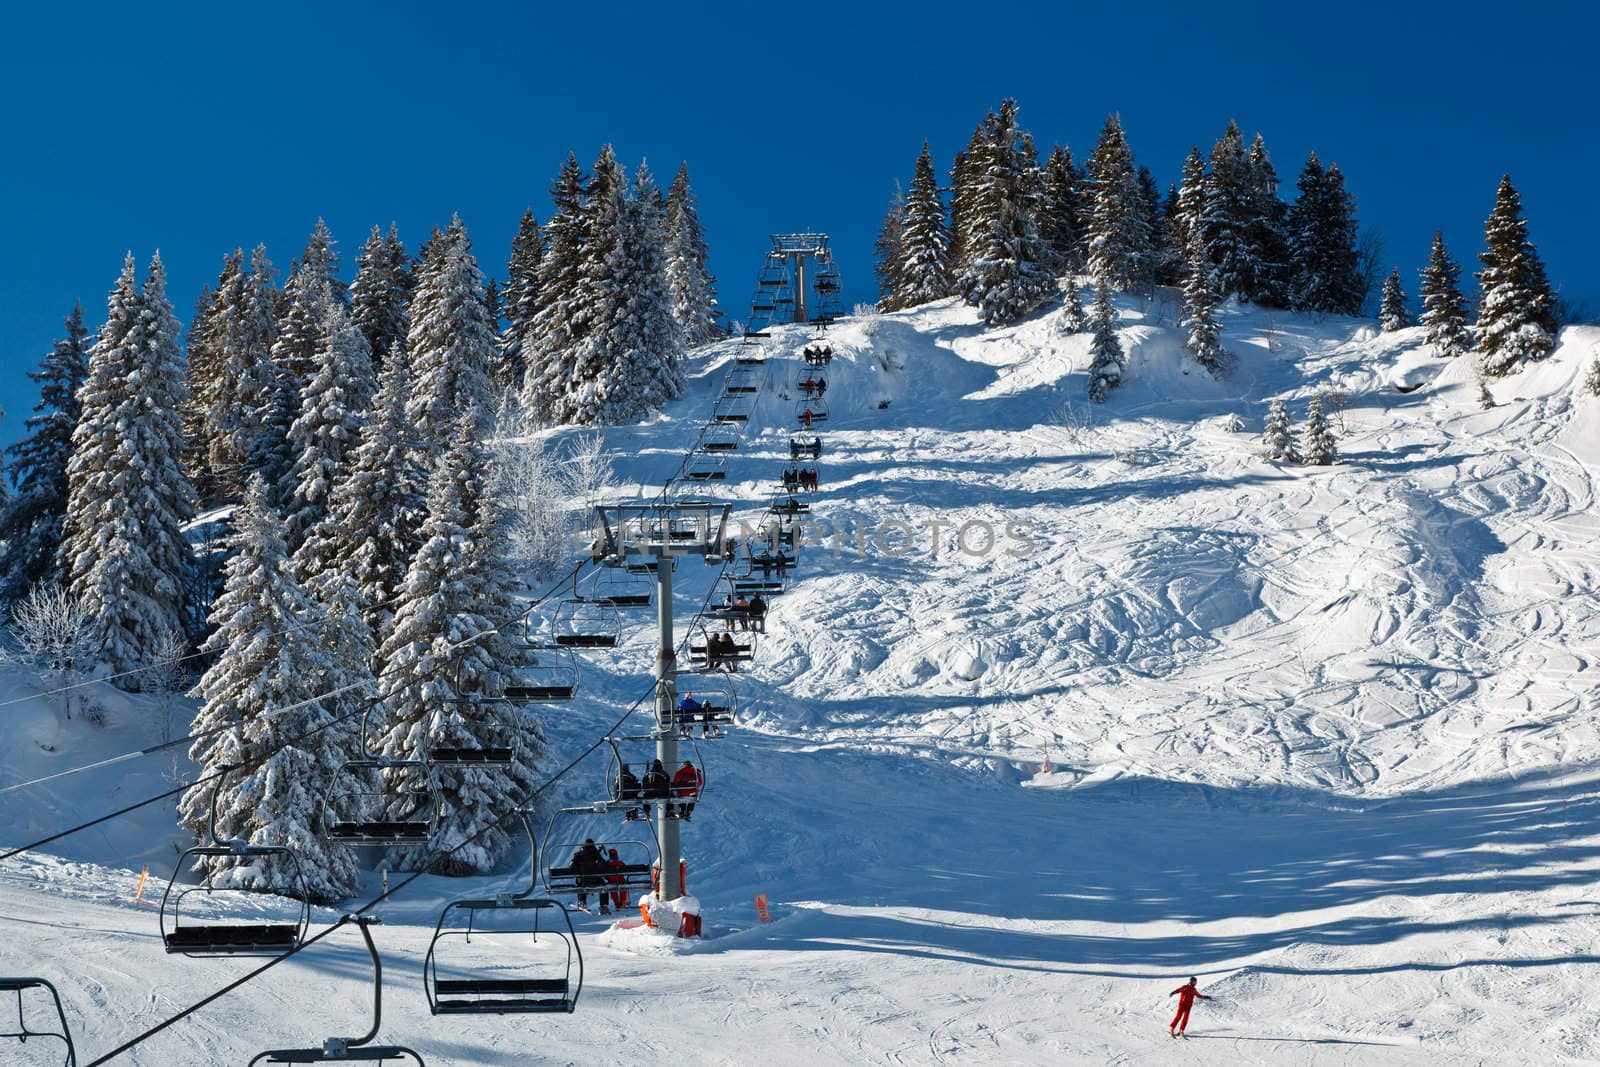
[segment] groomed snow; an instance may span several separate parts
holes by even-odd
[[[1550,361],[1493,385],[1499,407],[1481,412],[1470,364],[1433,361],[1415,329],[1380,335],[1370,323],[1230,308],[1221,320],[1237,365],[1217,383],[1182,355],[1172,306],[1122,301],[1127,384],[1098,408],[1085,403],[1086,337],[1060,337],[1054,310],[1013,328],[983,331],[971,311],[946,302],[834,328],[817,520],[878,531],[894,520],[916,527],[915,548],[810,549],[741,687],[741,726],[703,748],[709,790],[685,831],[690,890],[703,905],[707,937],[691,944],[581,918],[588,978],[575,1016],[429,1018],[420,966],[441,901],[500,884],[427,878],[382,909],[385,1041],[414,1045],[432,1064],[635,1063],[671,1056],[711,1063],[1173,1063],[1168,992],[1196,974],[1202,989],[1183,1063],[1543,1063],[1600,1058],[1583,995],[1594,975],[1599,843],[1596,733],[1599,401],[1578,392],[1600,330],[1569,329]],[[165,805],[0,866],[1,973],[37,973],[60,984],[84,1062],[244,972],[251,963],[165,957],[150,906],[131,902],[141,865],[161,876],[177,837]],[[119,1063],[240,1063],[259,1050],[364,1031],[371,994],[357,935],[345,930],[147,1043]],[[44,700],[4,708],[0,786],[157,739],[150,699],[101,694],[107,725],[63,723]],[[697,351],[689,394],[652,422],[608,433],[627,481],[651,492],[679,466],[738,345]],[[161,789],[167,761],[159,756],[0,800],[10,842]],[[644,687],[650,635],[641,625],[619,651],[590,657],[583,700],[548,717],[558,759],[587,746]],[[751,432],[719,492],[754,506],[786,463],[797,360],[774,358]],[[1342,463],[1326,469],[1275,466],[1257,456],[1269,399],[1286,397],[1297,424],[1317,389],[1343,391]],[[992,524],[999,550],[968,556],[953,544],[962,523]],[[562,803],[600,791],[605,763],[590,761],[562,785]],[[700,603],[709,571],[679,568],[681,614]],[[768,345],[791,358],[809,335],[785,328]],[[1016,555],[1006,524],[1021,523],[1034,551]],[[34,682],[9,668],[0,681],[14,695]],[[752,898],[765,892],[775,921],[758,924]],[[937,557],[926,524],[946,523]]]

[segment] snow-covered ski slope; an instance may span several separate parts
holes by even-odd
[[[1481,412],[1470,366],[1431,360],[1416,330],[1378,336],[1367,323],[1234,309],[1223,320],[1237,366],[1221,384],[1185,362],[1170,309],[1122,303],[1128,384],[1100,408],[1085,404],[1086,337],[1060,337],[1054,312],[993,332],[951,303],[836,326],[816,519],[867,536],[867,549],[812,547],[740,686],[743,722],[730,738],[702,745],[709,790],[685,832],[690,890],[705,903],[707,938],[688,946],[583,923],[587,981],[575,1016],[431,1019],[421,994],[420,965],[440,902],[493,884],[426,878],[383,909],[384,1040],[415,1045],[433,1064],[634,1063],[671,1057],[711,1063],[1538,1063],[1600,1060],[1600,1036],[1589,1020],[1600,910],[1596,704],[1600,401],[1578,392],[1600,331],[1570,329],[1548,363],[1493,385],[1499,407]],[[0,867],[1,973],[38,973],[60,984],[85,1061],[246,971],[250,963],[164,957],[151,908],[131,903],[139,865],[171,862],[170,808],[161,807]],[[370,990],[357,935],[345,930],[123,1057],[130,1064],[240,1063],[254,1052],[366,1029]],[[655,421],[607,433],[631,487],[652,492],[676,470],[739,347],[731,342],[697,352],[690,392]],[[139,697],[123,700],[100,732],[55,734],[43,706],[7,710],[0,785],[155,738]],[[777,330],[751,437],[715,491],[757,507],[786,461],[803,330]],[[548,717],[559,758],[587,746],[645,686],[651,633],[639,624],[621,650],[589,656],[582,699]],[[1267,401],[1285,396],[1298,423],[1316,390],[1344,392],[1342,463],[1329,469],[1275,466],[1256,455]],[[8,839],[105,810],[160,788],[163,768],[152,760],[111,795],[126,767],[33,794],[0,796]],[[1194,973],[1204,993],[1182,1047],[1167,1037],[1171,990]],[[599,795],[606,768],[592,761],[561,784],[562,803]],[[678,570],[680,615],[700,604],[710,572],[689,561]],[[757,892],[773,901],[774,923],[756,923]]]

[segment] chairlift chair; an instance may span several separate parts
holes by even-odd
[[[735,355],[735,362],[737,366],[752,367],[765,366],[766,358],[764,351],[758,351],[753,353],[740,353]],[[748,331],[743,335],[747,338],[765,338],[770,337],[770,333],[763,331]]]
[[[362,755],[341,764],[324,799],[322,811],[323,835],[330,841],[352,847],[365,846],[415,846],[427,844],[438,826],[438,790],[431,764],[423,759],[395,759],[372,754],[367,741],[367,720],[371,706],[363,716],[360,738]]]
[[[615,607],[583,599],[568,598],[558,604],[552,619],[552,631],[555,644],[565,648],[615,648],[619,644],[621,633],[621,615]]]
[[[695,758],[690,761],[695,767],[700,783],[692,792],[670,784],[670,780],[679,768],[670,767],[664,768],[669,781],[667,794],[647,794],[641,786],[651,764],[656,758],[657,734],[604,738],[611,750],[606,772],[606,799],[582,809],[563,809],[563,813],[606,813],[639,811],[648,821],[652,804],[663,803],[669,806],[680,801],[696,802],[705,793],[706,773],[703,759],[693,738],[683,738],[694,748]],[[638,793],[624,793],[620,784],[620,770],[625,766],[639,769],[633,774],[641,783]],[[624,756],[624,746],[643,746],[642,751],[630,747],[628,757]],[[566,855],[565,851],[556,851],[553,846],[549,856]],[[575,844],[565,847],[577,848]]]
[[[728,453],[737,451],[742,435],[742,428],[712,422],[702,428],[696,442],[696,451],[707,453]]]
[[[432,1015],[573,1013],[582,987],[584,961],[567,907],[558,901],[536,895],[540,867],[536,842],[526,810],[518,809],[530,842],[529,884],[519,892],[450,901],[442,910],[423,964],[424,989]]]
[[[825,398],[818,396],[814,397],[803,398],[796,403],[794,413],[797,423],[808,428],[813,424],[827,421],[828,409]]]
[[[439,745],[429,742],[423,756],[430,765],[510,766],[515,755],[513,747],[500,745]],[[512,702],[505,694],[503,685],[492,691],[484,691],[475,681],[469,681],[464,673],[470,648],[463,648],[446,670],[449,683],[450,699],[458,705],[475,705],[479,713],[475,718],[485,718],[485,709]],[[522,642],[512,641],[520,648]]]
[[[14,993],[16,997],[16,1030],[0,1031],[0,1040],[15,1039],[20,1045],[37,1038],[61,1040],[66,1054],[61,1067],[77,1067],[78,1062],[74,1044],[61,999],[54,985],[45,978],[18,976],[14,977],[0,977],[0,993]],[[37,1030],[28,1025],[24,993],[34,989],[40,990],[50,999],[60,1030]]]
[[[539,703],[568,701],[574,698],[579,687],[580,673],[577,658],[570,649],[541,639],[533,633],[531,617],[525,617],[524,662],[501,670],[507,676],[503,690],[504,699],[513,703]]]
[[[751,415],[753,404],[741,398],[724,396],[717,401],[713,409],[713,421],[719,423],[747,423]]]
[[[374,983],[374,1005],[372,1026],[364,1036],[351,1038],[336,1037],[327,1039],[320,1048],[270,1050],[259,1054],[249,1061],[249,1067],[261,1064],[362,1063],[387,1064],[411,1064],[415,1067],[425,1067],[425,1062],[419,1053],[403,1046],[373,1044],[381,1025],[382,989],[382,965],[369,930],[378,920],[368,916],[351,914],[344,920],[357,925],[361,931],[373,967]]]
[[[702,737],[724,737],[721,727],[732,725],[738,707],[736,691],[729,675],[720,672],[703,674],[679,674],[676,680],[676,698],[667,714],[667,720],[660,724],[663,729],[676,730],[685,736],[697,725],[702,728]],[[696,707],[683,708],[684,701],[692,702]]]
[[[685,476],[689,479],[698,482],[727,480],[727,465],[725,459],[714,454],[691,453],[687,458],[683,468]]]
[[[713,656],[708,652],[709,636],[702,630],[702,639],[697,643],[691,642],[688,647],[690,668],[697,671],[708,670],[736,669],[737,664],[752,661],[758,637],[754,632],[746,631],[721,634],[732,638],[731,651],[723,652]],[[735,588],[740,588],[737,582]]]
[[[217,798],[224,781],[238,765],[222,767],[211,794],[207,828],[208,843],[184,850],[160,903],[158,922],[166,953],[196,957],[277,955],[298,947],[305,935],[310,919],[309,893],[298,855],[287,846],[253,845],[238,839],[220,839],[216,825]],[[236,901],[267,896],[242,887],[216,887],[212,872],[205,859],[232,857],[247,861],[276,857],[288,859],[293,891],[274,897],[292,902],[290,908],[259,908],[252,922],[227,917],[225,910],[213,915],[210,907],[195,908],[196,900],[211,905],[220,900]],[[206,869],[199,885],[183,886],[178,880],[190,862]]]
[[[599,569],[591,580],[586,596],[593,602],[619,608],[648,607],[654,602],[656,583],[645,576],[633,574],[621,567],[604,567]]]

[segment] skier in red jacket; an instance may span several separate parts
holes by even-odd
[[[609,890],[610,901],[613,907],[619,913],[629,905],[629,892],[623,884],[626,877],[620,873],[612,873],[607,875],[607,881],[614,887]],[[616,848],[610,848],[605,865],[608,869],[613,870],[625,866]]]
[[[1177,1011],[1169,1027],[1169,1034],[1174,1037],[1183,1037],[1193,1003],[1196,999],[1205,1000],[1210,998],[1197,992],[1198,978],[1191,977],[1188,983],[1172,991],[1169,996],[1176,995],[1180,997]]]
[[[686,760],[673,776],[672,787],[674,796],[681,801],[678,807],[678,817],[686,820],[691,818],[694,803],[702,784],[700,773],[692,762]]]

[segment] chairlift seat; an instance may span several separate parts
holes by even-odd
[[[383,1046],[364,1045],[346,1048],[342,1053],[331,1054],[325,1048],[274,1050],[261,1053],[250,1064],[298,1064],[344,1062],[383,1063],[390,1061],[409,1061],[421,1066],[424,1062],[418,1054],[412,1050],[401,1046]]]
[[[513,684],[506,687],[506,695],[509,700],[523,702],[565,701],[573,699],[575,687],[571,685],[521,685]]]
[[[617,646],[618,640],[616,634],[560,634],[555,637],[556,644],[565,647],[592,648],[613,648]]]
[[[480,747],[447,747],[431,748],[428,753],[428,762],[437,764],[507,765],[513,761],[513,749],[508,746]]]
[[[424,842],[428,840],[431,828],[429,823],[412,821],[374,821],[370,822],[336,822],[328,829],[328,836],[352,844],[383,844],[417,842]]]
[[[600,594],[594,598],[595,602],[615,607],[644,607],[649,606],[653,598],[649,593],[622,593],[620,594]]]
[[[433,1010],[435,1014],[505,1014],[555,1012],[570,1013],[575,1005],[568,997],[568,983],[563,979],[437,979],[434,984],[435,999]]]
[[[170,954],[203,953],[220,955],[284,951],[294,947],[299,941],[301,931],[298,925],[290,923],[264,923],[258,924],[221,923],[178,926],[164,936],[165,951]]]

